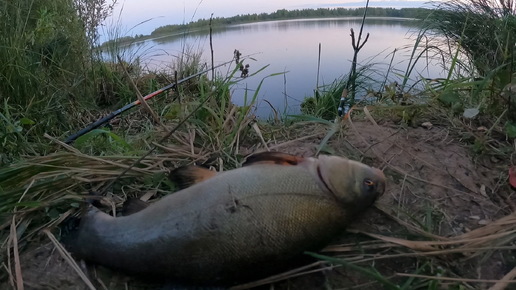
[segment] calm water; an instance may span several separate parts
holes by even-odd
[[[258,93],[259,99],[256,105],[256,115],[263,118],[271,116],[271,108],[264,100],[270,102],[278,111],[293,114],[299,113],[299,104],[305,97],[313,95],[317,82],[318,49],[320,42],[322,49],[319,82],[319,86],[328,85],[349,72],[353,51],[351,44],[350,28],[354,29],[358,38],[361,19],[353,18],[342,18],[338,19],[322,19],[275,21],[230,26],[213,32],[213,41],[215,65],[231,60],[236,48],[245,56],[252,56],[244,61],[250,65],[250,74],[269,64],[266,69],[256,75],[243,80],[233,87],[233,102],[243,106],[246,89],[250,97],[263,79],[271,74],[284,72],[286,74],[266,78]],[[359,53],[359,65],[374,64],[370,76],[378,81],[374,85],[377,89],[384,80],[393,51],[397,49],[393,64],[398,73],[389,72],[389,82],[402,80],[399,73],[403,74],[406,70],[415,35],[417,29],[410,20],[392,19],[369,19],[364,28],[364,38],[366,33],[370,34],[369,40]],[[203,60],[210,64],[209,34],[205,31],[186,35],[165,37],[146,41],[134,46],[150,69],[160,68],[176,60],[177,56],[187,47],[196,51],[203,50]],[[442,76],[442,68],[437,65],[429,65],[424,61],[420,61],[411,77],[415,79],[422,77],[436,78]],[[227,67],[218,72],[227,73]]]

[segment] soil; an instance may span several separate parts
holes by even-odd
[[[508,161],[492,157],[482,158],[472,153],[470,145],[461,143],[459,138],[445,127],[434,126],[430,129],[419,127],[414,128],[388,122],[376,125],[368,121],[355,121],[346,125],[338,136],[334,136],[324,149],[338,155],[343,155],[383,169],[388,179],[387,190],[374,207],[363,213],[350,227],[350,231],[334,242],[334,245],[362,245],[375,244],[375,239],[365,236],[363,232],[414,240],[427,239],[409,230],[403,221],[426,232],[443,237],[453,237],[473,230],[511,213],[514,209],[513,204],[516,200],[515,191],[508,186],[507,177]],[[407,278],[396,276],[395,273],[416,273],[420,268],[425,274],[478,279],[500,279],[516,265],[515,250],[492,252],[474,259],[459,259],[455,256],[445,255],[425,258],[409,256],[401,256],[395,259],[378,259],[362,265],[370,270],[372,266],[383,276],[396,283],[403,283]],[[55,249],[52,244],[45,244],[21,254],[21,264],[25,289],[88,289],[76,273]],[[382,286],[369,277],[344,267],[328,267],[317,266],[315,273],[293,277],[260,287],[264,289],[341,289],[346,288],[377,289]],[[100,289],[182,289],[164,285],[154,285],[115,273],[101,267],[86,266],[82,264],[89,278]],[[318,136],[271,146],[274,150],[304,156],[313,156],[324,135],[324,131]],[[410,252],[395,246],[380,249],[345,252],[344,256],[349,259]],[[488,288],[491,284],[465,283],[469,287],[476,289]],[[338,252],[322,252],[332,256],[339,256]],[[438,288],[445,288],[451,285],[443,282]]]

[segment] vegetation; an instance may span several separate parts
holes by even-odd
[[[454,108],[455,112],[474,117],[481,112],[489,116],[495,116],[505,127],[505,132],[512,138],[516,137],[516,98],[514,92],[514,86],[516,63],[515,49],[516,43],[516,7],[513,1],[481,0],[469,0],[467,1],[449,1],[439,4],[429,16],[426,22],[426,32],[431,38],[434,34],[445,36],[445,42],[439,45],[440,53],[453,59],[451,70],[447,80],[439,88],[439,100],[444,104]]]
[[[427,28],[434,30],[438,33],[455,42],[460,44],[460,46],[468,56],[480,76],[485,76],[495,69],[502,69],[503,76],[501,76],[506,82],[509,78],[509,74],[512,69],[510,65],[514,62],[514,45],[516,41],[514,34],[516,30],[516,9],[511,1],[485,0],[471,0],[467,1],[449,1],[439,4],[436,10],[429,14],[427,21]]]
[[[59,136],[84,124],[83,112],[95,108],[95,104],[100,100],[96,97],[105,93],[106,82],[113,81],[106,78],[106,74],[112,69],[99,61],[98,56],[92,49],[97,40],[96,27],[105,18],[111,7],[104,0],[94,1],[73,1],[69,0],[47,1],[23,0],[25,1],[0,1],[0,59],[0,104],[0,165],[11,161],[20,154],[28,154],[45,153],[49,149],[41,138],[46,133]]]
[[[468,1],[450,1],[441,3],[427,20],[427,29],[445,36],[448,42],[457,45],[457,49],[464,52],[466,63],[457,61],[457,66],[464,71],[463,75],[472,79],[469,84],[472,88],[476,86],[479,90],[470,92],[472,98],[466,106],[478,106],[490,113],[499,116],[506,108],[509,113],[516,109],[514,97],[508,97],[512,94],[502,91],[514,80],[515,66],[516,24],[516,9],[512,1],[479,0],[470,0]],[[515,122],[516,115],[510,113],[509,117]]]
[[[344,17],[362,17],[365,11],[365,8],[319,8],[317,9],[312,9],[290,10],[282,9],[272,13],[268,13],[239,15],[225,18],[221,17],[216,17],[211,19],[213,28],[214,27],[263,21],[294,19],[313,18]],[[156,28],[150,35],[144,35],[126,36],[108,41],[102,45],[108,45],[113,42],[122,43],[131,43],[135,41],[162,36],[180,34],[186,31],[205,30],[209,25],[210,19],[200,19],[186,24],[172,25],[168,25]],[[418,8],[403,8],[399,9],[389,8],[368,8],[367,12],[370,17],[396,17],[405,18],[424,19],[430,13],[430,9]]]
[[[361,105],[377,101],[391,102],[396,105],[402,103],[419,103],[421,99],[431,97],[450,110],[450,114],[472,120],[480,117],[489,119],[492,127],[503,126],[502,133],[511,138],[516,137],[516,98],[514,82],[515,74],[515,61],[514,50],[516,43],[515,35],[516,11],[512,2],[502,1],[472,0],[468,1],[449,1],[438,4],[425,20],[422,28],[416,38],[412,49],[408,67],[405,71],[395,73],[403,75],[403,82],[390,84],[386,77],[381,87],[370,76],[375,70],[374,65],[362,66],[356,74],[351,73],[333,84],[322,88],[325,94],[316,93],[315,97],[306,99],[301,111],[331,120],[343,89],[352,87],[351,82],[358,79],[357,89],[344,93],[351,100],[358,89],[361,95],[360,101]],[[432,56],[436,59],[442,59],[442,65],[448,71],[447,78],[440,80],[432,80],[426,83],[427,92],[418,92],[407,86],[413,66],[419,61],[423,61],[423,56]],[[474,138],[479,151],[485,150],[486,140]],[[429,80],[412,80],[413,83],[423,83]],[[391,72],[385,72],[386,76]]]

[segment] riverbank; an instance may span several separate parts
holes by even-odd
[[[53,153],[30,157],[0,168],[0,183],[4,222],[0,231],[9,253],[1,258],[9,261],[12,270],[4,272],[2,288],[13,286],[15,280],[35,288],[51,284],[60,288],[83,289],[86,282],[96,287],[109,284],[109,289],[142,288],[161,289],[163,284],[143,280],[94,265],[81,269],[87,274],[80,279],[70,259],[62,257],[58,250],[61,246],[57,241],[65,227],[64,220],[80,213],[84,198],[92,192],[105,192],[100,204],[104,210],[118,212],[126,199],[133,198],[154,202],[176,190],[167,177],[169,171],[182,165],[194,163],[225,170],[238,167],[248,154],[269,150],[284,152],[306,157],[321,154],[345,156],[382,169],[387,177],[387,191],[373,208],[363,213],[342,236],[323,250],[320,262],[248,284],[236,285],[238,290],[258,285],[280,289],[321,289],[329,285],[336,288],[357,286],[361,289],[374,289],[402,284],[411,287],[467,287],[483,288],[502,283],[501,279],[513,266],[513,238],[516,227],[514,192],[506,182],[507,160],[495,153],[510,148],[502,128],[487,117],[464,122],[462,118],[450,116],[447,109],[437,100],[418,106],[378,101],[365,107],[355,107],[347,119],[338,119],[334,122],[306,115],[300,119],[257,121],[250,113],[251,107],[238,107],[229,102],[231,79],[211,81],[204,77],[170,94],[164,102],[154,102],[112,122],[109,128],[97,129],[70,146],[48,135]],[[20,255],[19,262],[10,254]],[[496,144],[497,151],[492,150],[491,144]],[[236,65],[233,73],[240,73]]]

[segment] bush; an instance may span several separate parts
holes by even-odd
[[[81,113],[80,104],[94,104],[95,98],[99,90],[97,83],[98,78],[90,78],[96,64],[100,61],[92,48],[96,35],[92,31],[92,23],[108,15],[111,6],[105,6],[105,0],[90,1],[82,0],[22,0],[18,1],[0,0],[0,64],[0,102],[2,106],[0,113],[7,117],[1,122],[15,124],[21,120],[34,120],[31,128],[22,139],[16,138],[17,153],[35,153],[30,148],[36,143],[48,143],[46,142],[35,142],[46,133],[59,136],[84,124],[82,119],[76,117]],[[24,139],[26,144],[18,144]],[[103,9],[92,9],[96,7]]]

